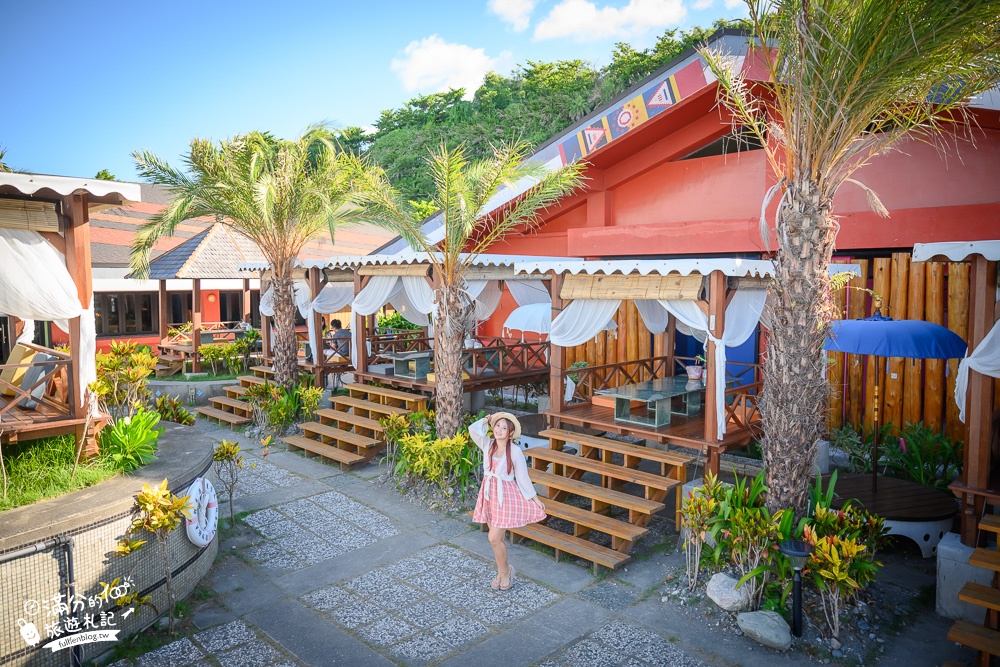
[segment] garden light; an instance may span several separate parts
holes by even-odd
[[[779,546],[781,553],[788,557],[794,570],[793,581],[793,625],[792,632],[797,637],[802,637],[802,607],[801,574],[812,551],[812,544],[799,540],[781,542]]]

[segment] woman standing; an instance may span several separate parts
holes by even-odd
[[[543,520],[546,516],[543,504],[538,496],[529,477],[523,451],[512,443],[521,435],[521,427],[516,417],[506,412],[499,412],[473,423],[469,428],[471,438],[483,452],[484,477],[473,515],[474,522],[487,524],[489,541],[493,549],[497,565],[497,574],[491,583],[493,590],[507,590],[513,584],[516,572],[514,567],[509,565],[504,537],[507,529],[520,527]]]

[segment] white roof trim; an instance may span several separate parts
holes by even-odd
[[[979,254],[991,261],[1000,261],[1000,240],[992,240],[988,241],[956,242],[921,243],[914,244],[912,261],[928,261],[937,256],[943,256],[953,261],[961,261],[974,254]]]
[[[411,251],[398,254],[381,254],[349,256],[336,256],[320,260],[296,260],[295,268],[305,268],[344,269],[362,266],[399,266],[430,263],[430,255],[426,253],[415,253]],[[527,260],[541,260],[553,262],[561,261],[566,258],[515,255],[479,254],[472,265],[478,267],[515,267],[517,263]],[[271,266],[266,262],[243,262],[238,265],[239,271],[267,271]]]
[[[0,173],[0,189],[4,186],[10,186],[22,194],[31,196],[42,190],[50,190],[62,196],[83,192],[99,197],[118,194],[125,200],[132,202],[141,202],[141,192],[140,185],[135,183],[126,183],[96,179],[88,179],[49,175],[14,173]]]
[[[768,260],[735,259],[729,258],[642,260],[623,260],[593,261],[563,258],[565,259],[524,261],[515,263],[515,270],[520,273],[544,273],[548,272],[591,275],[620,273],[624,275],[635,273],[642,275],[664,275],[675,272],[684,275],[697,274],[706,275],[717,270],[722,271],[726,276],[740,277],[748,276],[769,277],[773,276],[773,263]]]

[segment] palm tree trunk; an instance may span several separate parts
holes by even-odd
[[[803,517],[808,509],[809,485],[817,443],[825,431],[828,390],[823,371],[825,360],[822,350],[828,332],[831,315],[827,269],[834,247],[836,227],[830,213],[830,202],[821,196],[817,183],[803,179],[789,184],[779,215],[778,232],[778,253],[775,263],[775,282],[769,304],[772,327],[764,367],[764,391],[761,404],[764,435],[762,446],[769,490],[767,504],[771,512],[792,506],[798,517]]]
[[[463,382],[461,360],[464,337],[463,308],[460,289],[452,285],[444,285],[437,290],[437,315],[434,323],[435,328],[434,358],[436,382],[435,394],[436,410],[436,430],[439,438],[451,438],[457,434],[462,421],[462,410]]]
[[[274,305],[274,344],[273,349],[275,382],[289,388],[293,387],[298,381],[297,347],[295,333],[295,314],[296,306],[294,300],[292,279],[288,277],[274,279],[272,283],[275,294]]]

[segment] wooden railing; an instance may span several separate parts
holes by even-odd
[[[0,408],[0,424],[4,423],[4,417],[17,409],[26,410],[18,405],[25,398],[34,400],[49,409],[46,415],[46,419],[56,420],[71,417],[76,392],[73,380],[72,364],[70,356],[58,351],[32,344],[21,344],[25,347],[57,358],[52,361],[32,361],[28,363],[0,365],[0,371],[20,368],[27,369],[41,367],[45,369],[41,376],[32,384],[26,388],[0,380],[0,389],[13,390],[14,396],[3,396]],[[37,399],[30,393],[40,387],[45,387],[44,393]],[[58,377],[64,385],[62,393],[54,391]]]
[[[225,322],[202,322],[200,332],[202,336],[202,344],[231,340],[238,331],[242,331],[239,321],[229,321]],[[166,336],[161,344],[184,345],[192,344],[192,332],[190,328],[185,331],[177,332],[171,335],[168,331]],[[169,328],[176,329],[191,324],[189,323],[169,324]]]
[[[524,342],[494,337],[481,337],[476,339],[481,347],[466,348],[463,352],[462,363],[465,370],[473,380],[490,376],[508,376],[546,372],[549,366],[548,359],[549,342],[545,341]]]
[[[368,364],[385,363],[391,363],[390,355],[412,352],[431,350],[433,339],[422,335],[422,331],[412,331],[411,333],[378,335],[370,335],[366,339],[370,347],[368,358]]]

